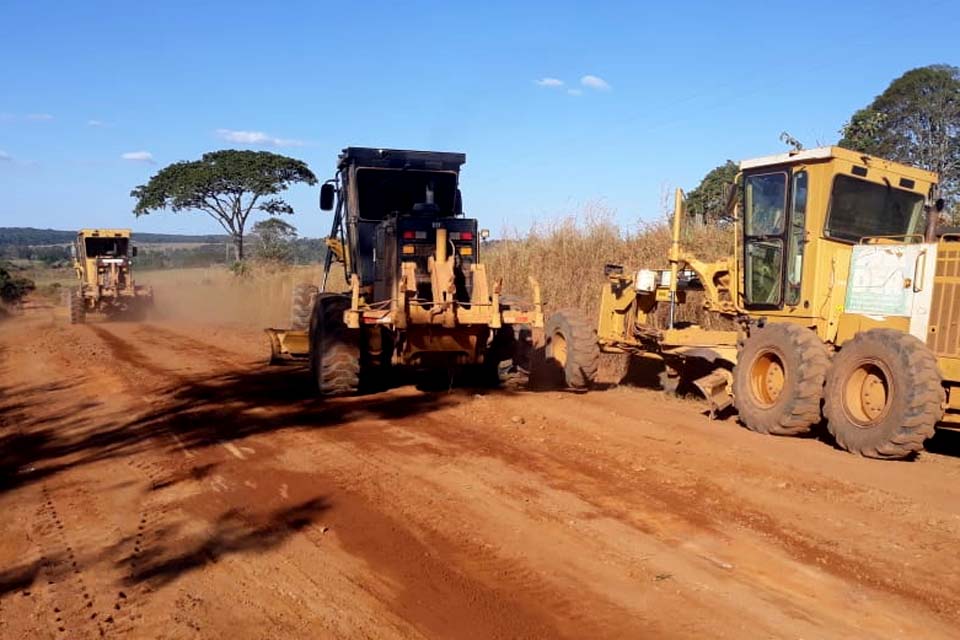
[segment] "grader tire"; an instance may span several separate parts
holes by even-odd
[[[309,328],[314,305],[318,292],[318,288],[312,284],[300,283],[293,288],[290,316],[290,329],[302,331]]]
[[[922,450],[924,441],[934,434],[935,426],[941,416],[944,394],[935,356],[922,341],[911,335],[892,329],[874,329],[859,334],[844,345],[835,357],[827,378],[824,410],[828,429],[841,447],[850,452],[867,457],[889,459],[902,458]]]
[[[811,426],[821,421],[821,403],[829,360],[828,350],[814,332],[798,325],[771,322],[762,328],[754,330],[742,345],[733,374],[734,403],[742,423],[750,430],[766,434],[791,436],[808,432]]]
[[[85,321],[85,310],[83,298],[77,292],[71,292],[67,294],[67,302],[69,318],[71,324],[83,324]]]
[[[545,345],[544,354],[547,368],[556,372],[560,382],[569,388],[580,389],[588,388],[595,381],[598,372],[600,355],[597,335],[595,329],[577,309],[564,309],[552,315],[548,320],[545,327]]]
[[[349,395],[358,392],[361,366],[359,337],[356,332],[347,328],[343,321],[343,313],[350,308],[350,299],[340,296],[320,296],[315,303],[311,329],[310,356],[311,374],[316,382],[319,393],[325,396]]]

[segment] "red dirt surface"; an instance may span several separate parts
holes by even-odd
[[[0,637],[5,638],[879,638],[956,638],[960,614],[960,437],[941,432],[929,452],[908,463],[858,459],[819,440],[764,437],[739,428],[733,419],[709,422],[700,404],[626,386],[585,394],[512,390],[429,393],[406,387],[367,397],[324,401],[314,398],[301,368],[266,368],[258,330],[183,322],[69,324],[39,309],[0,326]]]

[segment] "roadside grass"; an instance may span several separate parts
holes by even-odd
[[[627,273],[635,273],[639,268],[669,269],[668,257],[671,240],[671,230],[667,220],[639,224],[631,229],[624,229],[617,225],[611,212],[600,207],[586,207],[582,213],[535,225],[525,232],[509,231],[505,238],[491,244],[482,254],[490,279],[503,278],[505,293],[529,298],[532,294],[528,281],[531,275],[539,281],[547,315],[559,309],[576,308],[592,321],[597,320],[602,287],[605,283],[604,264],[622,265]],[[704,260],[714,260],[733,254],[733,231],[706,226],[698,227],[689,226],[682,231],[682,247]],[[681,307],[680,320],[710,322],[700,307],[703,298],[696,292],[690,292],[687,304]]]

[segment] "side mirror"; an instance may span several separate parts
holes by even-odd
[[[463,207],[461,189],[457,188],[455,193],[454,210],[454,215],[459,217],[463,215]]]
[[[131,253],[132,257],[137,257],[138,253],[138,248],[135,244],[132,248]]]
[[[481,229],[480,232],[480,238],[484,240],[485,240],[489,239],[490,233],[489,229]]]
[[[320,209],[324,211],[329,211],[334,208],[335,194],[335,187],[333,183],[328,182],[321,185],[320,196]]]
[[[946,204],[944,199],[942,198],[938,198],[935,202],[934,206],[937,212],[942,212],[945,208]]]
[[[77,259],[77,250],[76,245],[71,244],[73,245],[70,245],[70,254],[72,259]]]

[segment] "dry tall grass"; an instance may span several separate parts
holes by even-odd
[[[587,206],[580,214],[534,225],[527,233],[512,232],[504,239],[491,245],[483,255],[490,278],[503,278],[505,292],[515,295],[530,296],[528,277],[533,276],[539,281],[547,313],[562,308],[578,308],[592,320],[597,317],[601,289],[605,281],[603,266],[609,263],[622,265],[629,273],[641,268],[669,268],[668,256],[671,239],[670,227],[667,221],[640,224],[634,229],[623,229],[616,224],[613,213],[601,206]],[[733,244],[732,231],[708,227],[690,227],[683,229],[682,246],[705,260],[713,260],[732,254]],[[686,315],[686,319],[697,319],[695,296],[691,296]]]

